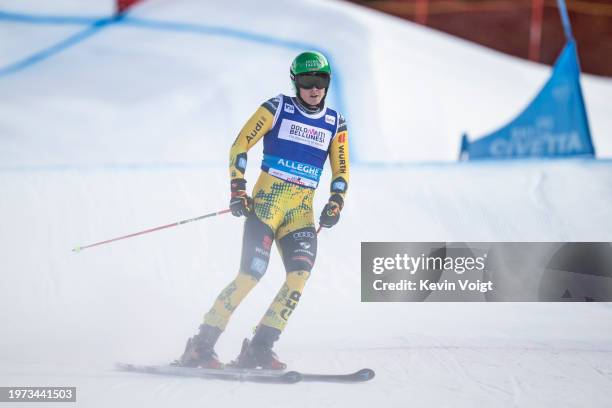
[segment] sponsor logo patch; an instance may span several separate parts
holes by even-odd
[[[284,106],[284,110],[285,112],[293,114],[295,112],[294,108],[295,110],[294,106],[288,103],[285,103]]]
[[[338,149],[339,153],[339,167],[340,173],[345,174],[346,172],[346,162],[345,145],[341,144]]]
[[[297,232],[293,233],[293,238],[296,240],[307,238],[313,239],[315,236],[315,234],[313,232],[309,231],[299,231],[301,232]]]
[[[266,235],[265,237],[264,235],[263,241],[262,243],[265,250],[269,251],[271,248],[271,247],[273,240],[270,236]]]
[[[325,115],[325,122],[332,125],[335,125],[336,121],[336,120],[335,116],[329,115]]]
[[[310,257],[313,258],[315,257],[315,255],[312,251],[304,249],[296,249],[295,248],[294,253],[301,253],[305,254]]]
[[[262,129],[264,125],[265,119],[265,117],[261,117],[256,123],[255,129],[252,130],[247,137],[247,142],[249,143],[255,138],[256,138],[259,133]]]
[[[317,181],[296,176],[286,172],[272,168],[268,169],[268,174],[278,178],[298,185],[307,187],[312,188],[316,188],[319,182]]]
[[[307,125],[302,123],[287,119],[283,119],[279,130],[278,137],[280,139],[292,141],[301,144],[310,146],[322,150],[327,151],[332,134],[329,130]]]
[[[258,257],[254,257],[252,261],[250,267],[251,271],[261,276],[265,273],[267,266],[267,260]]]
[[[259,247],[255,247],[255,252],[260,255],[267,257],[271,256],[270,255],[270,252],[263,249]]]
[[[321,173],[321,169],[310,165],[298,162],[291,160],[279,158],[277,162],[278,166],[293,170],[300,174],[312,176],[318,179]]]
[[[337,181],[332,184],[332,190],[335,191],[344,192],[346,189],[346,183],[343,181]]]
[[[285,309],[284,307],[282,311],[281,309],[280,315],[285,321],[288,320],[288,319],[291,314],[293,310],[295,310],[296,306],[300,299],[301,295],[301,293],[297,291],[292,291],[289,295],[285,302]]]
[[[247,165],[247,160],[243,157],[239,158],[237,166],[237,167],[241,169],[245,169]]]

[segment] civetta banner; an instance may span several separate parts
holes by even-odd
[[[555,63],[550,78],[532,101],[514,120],[497,130],[470,142],[467,134],[462,135],[460,159],[490,159],[580,157],[595,157],[595,151],[592,141],[584,99],[580,83],[580,68],[576,42],[573,36],[565,2],[558,0],[557,2],[567,41],[565,46]]]

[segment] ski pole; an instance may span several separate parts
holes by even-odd
[[[72,252],[79,252],[85,249],[129,238],[157,231],[164,229],[181,225],[192,222],[198,221],[202,219],[219,215],[227,213],[231,211],[230,209],[225,209],[223,210],[207,214],[197,217],[189,219],[183,220],[173,223],[149,229],[142,231],[119,237],[83,246],[78,246],[72,249]]]

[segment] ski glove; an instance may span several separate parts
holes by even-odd
[[[251,197],[247,194],[246,189],[246,179],[233,179],[231,182],[231,197],[229,206],[232,213],[235,217],[247,216],[251,214],[253,209],[253,201]]]
[[[335,194],[330,197],[327,204],[324,207],[320,217],[319,223],[321,227],[330,228],[338,222],[340,218],[340,212],[343,207],[343,198],[339,194]]]

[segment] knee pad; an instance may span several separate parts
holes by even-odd
[[[313,268],[316,257],[317,249],[317,237],[316,230],[312,227],[307,227],[289,233],[279,240],[279,246],[281,250],[284,265],[287,273],[295,271],[305,271],[310,272]]]
[[[274,234],[271,228],[260,220],[254,214],[246,218],[244,229],[240,269],[242,273],[250,275],[259,280],[265,273],[268,266],[272,244],[274,240]]]

